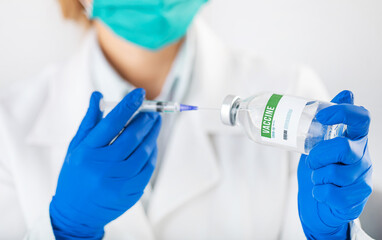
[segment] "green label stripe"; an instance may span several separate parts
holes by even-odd
[[[261,126],[261,136],[269,138],[271,138],[271,132],[273,121],[274,114],[278,104],[283,95],[273,94],[268,101],[263,114]]]

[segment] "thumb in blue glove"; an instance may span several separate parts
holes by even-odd
[[[299,214],[304,232],[308,239],[345,239],[349,237],[349,222],[359,217],[368,198],[372,191],[371,179],[372,169],[372,165],[367,145],[368,141],[368,134],[370,119],[368,111],[362,107],[353,105],[353,94],[349,91],[342,91],[331,101],[338,104],[321,110],[316,116],[317,120],[323,124],[328,125],[343,123],[347,125],[345,136],[336,138],[318,143],[310,152],[308,156],[302,154],[298,169],[298,182],[299,186],[298,199]]]
[[[104,226],[121,215],[135,204],[141,197],[145,188],[149,181],[155,166],[157,153],[156,139],[159,133],[161,121],[160,116],[155,113],[139,113],[129,124],[119,137],[110,145],[113,139],[118,135],[141,105],[145,94],[143,89],[136,89],[126,96],[106,117],[102,119],[102,113],[99,109],[99,102],[102,97],[100,93],[96,92],[92,94],[89,108],[75,136],[69,146],[60,174],[55,195],[50,203],[50,213],[52,225],[56,239],[101,239],[104,234]]]

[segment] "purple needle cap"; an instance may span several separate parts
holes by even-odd
[[[198,110],[198,107],[197,106],[193,106],[189,105],[180,104],[180,112],[187,111]]]

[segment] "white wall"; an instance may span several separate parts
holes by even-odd
[[[21,79],[38,74],[44,66],[50,63],[58,61],[62,61],[73,53],[78,45],[79,40],[82,36],[80,28],[78,28],[72,23],[65,22],[62,20],[58,5],[56,0],[20,0],[16,1],[10,0],[0,0],[0,87],[19,79]]]
[[[212,0],[203,13],[217,33],[235,48],[254,52],[274,59],[305,63],[314,67],[326,83],[332,96],[343,89],[350,89],[355,93],[356,103],[367,107],[372,112],[372,123],[370,137],[370,147],[375,166],[375,185],[382,187],[382,152],[381,141],[378,136],[382,135],[382,114],[382,104],[377,97],[380,91],[382,75],[382,2],[378,0],[322,0],[318,1],[308,0],[234,0]],[[0,5],[0,86],[38,73],[46,65],[55,61],[61,61],[71,55],[77,49],[82,33],[75,25],[61,20],[57,2],[53,0],[26,0],[12,1],[1,0]]]

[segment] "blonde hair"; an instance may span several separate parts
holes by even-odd
[[[65,19],[73,20],[81,23],[85,25],[86,26],[90,25],[91,21],[87,18],[83,7],[80,3],[79,0],[59,0],[59,3],[61,7],[62,14]]]

